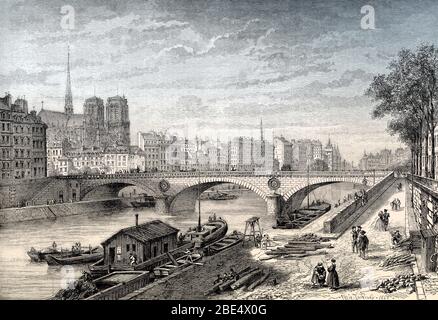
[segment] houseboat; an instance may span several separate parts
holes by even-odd
[[[179,230],[159,220],[150,221],[142,224],[138,224],[138,214],[136,214],[135,226],[122,229],[107,239],[102,243],[104,255],[102,259],[89,266],[90,271],[93,277],[104,275],[111,271],[147,270],[159,265],[169,260],[167,253],[178,255],[179,251],[183,252],[193,246],[189,243],[178,243],[177,237]]]

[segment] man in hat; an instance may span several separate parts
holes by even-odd
[[[324,267],[322,262],[318,262],[318,264],[314,267],[311,281],[314,286],[318,286],[322,287],[325,285],[326,277],[326,271]]]
[[[364,259],[366,259],[366,252],[368,248],[369,241],[364,230],[363,229],[360,233],[360,237],[359,235],[358,240],[359,256],[362,257]]]
[[[352,252],[358,252],[357,244],[358,234],[358,233],[355,226],[352,226],[352,232],[351,230],[352,240]]]

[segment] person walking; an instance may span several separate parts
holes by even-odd
[[[366,259],[366,253],[368,249],[369,241],[368,236],[367,238],[366,233],[363,229],[360,233],[360,236],[358,237],[358,241],[359,255],[361,258]]]
[[[384,230],[387,231],[389,223],[389,219],[390,215],[387,209],[384,209],[383,217],[384,225]]]
[[[357,241],[358,237],[358,233],[355,226],[353,226],[352,229],[351,233],[352,237],[352,251],[353,253],[358,252]]]
[[[333,257],[333,259],[331,259],[331,264],[327,269],[328,273],[327,280],[327,284],[331,290],[335,290],[339,288],[339,278],[338,274],[336,270],[336,261]]]

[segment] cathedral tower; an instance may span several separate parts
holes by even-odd
[[[84,107],[84,146],[91,148],[95,146],[101,146],[102,139],[105,134],[104,103],[102,99],[95,96],[89,98],[85,100]]]
[[[106,106],[106,117],[107,133],[110,140],[116,145],[129,147],[130,143],[130,129],[129,112],[127,100],[123,95],[123,97],[117,96],[108,98]]]

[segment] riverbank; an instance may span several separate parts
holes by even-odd
[[[0,225],[10,223],[44,219],[54,219],[61,217],[98,212],[108,212],[130,207],[124,199],[108,199],[106,200],[88,201],[82,202],[66,203],[49,205],[33,206],[17,208],[9,208],[0,210]]]
[[[194,265],[171,277],[166,278],[145,287],[125,299],[231,299],[235,300],[250,299],[334,299],[343,300],[366,299],[378,300],[395,299],[417,299],[417,295],[406,290],[400,290],[390,294],[373,290],[380,281],[402,274],[409,274],[415,271],[411,266],[400,266],[387,270],[378,265],[394,252],[391,245],[391,237],[389,232],[383,232],[375,229],[374,225],[379,211],[386,207],[391,212],[389,231],[400,230],[404,237],[405,221],[404,209],[405,203],[404,191],[398,192],[395,187],[386,190],[368,207],[354,223],[361,226],[365,229],[370,240],[370,244],[367,259],[363,259],[351,251],[351,236],[349,232],[344,233],[330,242],[335,248],[328,249],[326,254],[293,260],[282,259],[260,260],[265,255],[265,251],[259,248],[246,248],[239,245],[227,251],[220,253],[205,261],[203,266]],[[204,296],[204,292],[212,286],[217,274],[229,272],[231,267],[235,270],[241,270],[248,266],[261,268],[272,271],[270,277],[261,285],[251,291],[240,289],[233,291],[228,291],[218,295]],[[314,288],[311,284],[311,278],[313,269],[318,262],[323,262],[325,266],[329,265],[332,258],[337,260],[337,269],[340,279],[340,289],[332,291],[326,287],[322,288]],[[396,211],[391,210],[390,203],[395,196],[402,201],[402,210]],[[287,236],[287,232],[272,230],[269,236]],[[275,246],[283,246],[286,241],[276,241]]]

